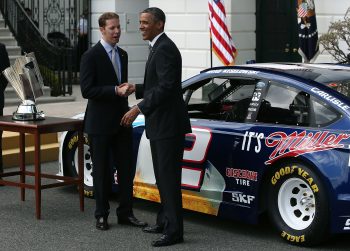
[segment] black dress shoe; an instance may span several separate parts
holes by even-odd
[[[155,225],[149,226],[144,227],[142,230],[143,232],[150,233],[162,233],[163,231],[163,227],[160,226],[156,224]]]
[[[139,220],[134,216],[130,216],[126,217],[118,217],[118,224],[129,225],[137,227],[144,227],[148,225],[147,223]]]
[[[178,243],[182,243],[184,240],[182,236],[180,237],[173,237],[169,235],[163,234],[160,238],[152,242],[152,246],[156,247],[167,246],[173,245]]]
[[[109,228],[108,221],[107,223],[107,218],[101,217],[99,217],[96,222],[96,229],[101,230],[108,230]]]

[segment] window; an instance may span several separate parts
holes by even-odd
[[[256,121],[261,122],[279,124],[311,127],[324,126],[336,120],[341,115],[325,103],[320,102],[316,97],[311,96],[307,93],[288,86],[283,85],[276,83],[271,83],[266,95],[261,104]]]
[[[318,126],[325,125],[329,124],[334,121],[337,120],[340,115],[341,114],[336,113],[330,106],[325,103],[322,104],[321,102],[316,99],[317,98],[312,97],[311,99],[313,104],[314,114],[315,124]]]
[[[185,92],[185,100],[188,101],[188,110],[191,118],[202,118],[227,121],[244,121],[247,114],[248,107],[255,88],[256,80],[248,79],[213,78],[215,79],[208,79],[204,85],[198,86]]]

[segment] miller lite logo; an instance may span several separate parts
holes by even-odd
[[[329,131],[317,132],[309,132],[303,131],[299,133],[295,131],[288,135],[284,132],[275,132],[266,137],[265,142],[266,146],[271,148],[275,148],[269,156],[269,160],[265,162],[266,165],[271,164],[275,161],[283,157],[295,157],[307,153],[322,151],[328,150],[336,148],[342,148],[345,146],[341,142],[345,140],[350,138],[350,134],[339,134],[329,133]]]

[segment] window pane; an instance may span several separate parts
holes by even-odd
[[[271,83],[269,89],[265,98],[262,102],[257,118],[258,123],[259,122],[281,124],[288,125],[303,126],[307,127],[324,126],[333,122],[341,115],[338,113],[331,107],[325,103],[323,103],[315,97],[310,97],[309,94],[291,87],[282,85],[277,83]]]
[[[267,94],[265,98],[262,102],[258,115],[257,120],[259,122],[272,123],[289,125],[308,124],[308,110],[309,108],[307,104],[309,103],[308,98],[303,92],[298,92],[296,89],[274,83],[272,83],[268,90]]]
[[[312,102],[314,113],[315,122],[316,126],[320,126],[329,124],[337,119],[340,115],[341,114],[336,113],[331,107],[324,103],[323,104],[319,101],[316,98],[312,97]]]
[[[192,118],[201,118],[226,121],[238,121],[243,122],[247,114],[248,107],[255,88],[256,80],[246,79],[214,78],[202,86],[198,86],[196,90],[193,89],[185,94],[185,97],[189,99],[188,108],[189,113]]]

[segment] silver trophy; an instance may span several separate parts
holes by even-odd
[[[14,64],[3,71],[4,75],[8,81],[13,87],[17,94],[21,100],[21,103],[13,114],[13,120],[27,121],[34,120],[42,120],[46,118],[43,112],[38,110],[35,104],[36,98],[43,96],[43,92],[42,88],[43,84],[43,80],[36,60],[34,54],[35,53],[30,53],[16,59]]]

